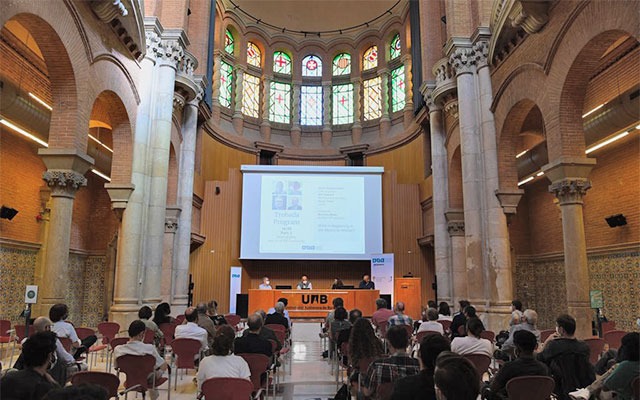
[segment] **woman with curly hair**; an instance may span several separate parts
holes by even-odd
[[[359,370],[359,363],[363,360],[380,358],[384,352],[381,341],[377,338],[370,322],[366,319],[360,317],[354,324],[351,330],[349,342],[349,361],[353,370],[350,380],[357,382]]]
[[[216,330],[212,346],[212,355],[206,357],[200,362],[197,375],[198,389],[200,390],[204,381],[210,378],[237,378],[250,379],[250,370],[248,364],[242,357],[232,354],[235,337],[235,332],[233,328],[228,325],[223,325]]]

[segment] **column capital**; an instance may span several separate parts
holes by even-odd
[[[464,222],[460,221],[449,221],[451,222],[447,222],[447,229],[450,237],[459,236],[463,236],[465,235],[465,231]]]
[[[89,169],[94,161],[91,157],[74,149],[50,149],[39,149],[38,152],[47,168],[43,175],[43,179],[51,189],[51,195],[54,197],[63,197],[74,198],[76,192],[81,186],[86,186],[87,180],[84,175]]]
[[[441,105],[434,100],[433,93],[436,86],[435,82],[430,82],[426,81],[421,85],[420,89],[421,93],[430,112],[441,111],[442,109]]]
[[[588,176],[591,170],[596,165],[596,160],[592,158],[572,157],[560,157],[560,158],[542,167],[546,177],[552,182],[548,190],[555,194],[560,201],[560,205],[569,204],[582,204],[582,198],[591,186]]]
[[[176,112],[181,112],[184,107],[186,103],[187,102],[186,97],[182,92],[183,91],[176,91],[174,92],[173,101],[173,111]]]
[[[48,170],[43,173],[43,179],[51,189],[51,197],[63,197],[74,198],[77,191],[80,188],[87,185],[87,179],[81,174],[75,171],[65,170]]]
[[[459,115],[459,106],[457,97],[451,97],[447,99],[446,99],[444,103],[444,109],[445,113],[449,115],[455,119],[458,119]]]
[[[477,40],[473,45],[473,50],[476,64],[478,69],[488,66],[489,44],[488,40]]]
[[[125,209],[126,209],[129,199],[135,188],[135,185],[132,183],[126,184],[106,183],[104,186],[108,193],[111,200],[112,209],[116,215],[119,221],[122,221],[122,217]]]
[[[449,61],[454,71],[455,69],[456,76],[464,74],[471,74],[475,72],[476,68],[476,61],[475,52],[473,48],[469,47],[455,47],[452,52],[450,56]]]
[[[560,205],[573,204],[582,204],[584,195],[586,195],[587,190],[591,188],[591,181],[584,179],[565,179],[552,183],[549,187],[549,192],[554,193],[560,202]]]
[[[166,206],[165,221],[165,233],[174,233],[178,230],[179,219],[181,212],[181,208],[177,206]]]

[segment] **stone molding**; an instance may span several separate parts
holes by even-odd
[[[195,59],[193,56],[190,57],[186,55],[186,47],[190,44],[185,32],[181,29],[164,29],[157,18],[145,18],[145,26],[146,48],[147,50],[146,57],[162,66],[168,66],[178,71],[180,66],[184,72],[193,71],[197,66],[197,60],[195,67],[193,63]],[[185,62],[185,57],[190,59]]]
[[[178,227],[178,219],[173,217],[168,217],[170,218],[165,218],[165,233],[174,233],[177,231]]]
[[[582,204],[584,195],[586,195],[587,190],[591,188],[591,183],[589,180],[576,178],[577,179],[565,179],[552,183],[549,187],[549,192],[554,193],[561,205],[574,204]]]
[[[473,48],[475,60],[478,69],[488,66],[489,44],[488,40],[479,40],[474,43]]]
[[[74,198],[77,191],[80,188],[87,185],[87,178],[83,175],[75,171],[65,170],[48,170],[43,173],[43,179],[51,189],[51,197],[63,197]]]
[[[108,193],[111,200],[111,205],[114,212],[119,221],[122,221],[122,217],[125,209],[126,209],[129,199],[131,195],[135,189],[135,185],[132,183],[128,184],[106,183],[104,186]]]
[[[446,100],[446,101],[444,105],[444,109],[445,113],[449,115],[455,119],[458,119],[459,115],[459,109],[458,100],[455,96],[451,98]]]
[[[420,89],[429,112],[433,112],[443,110],[440,104],[436,102],[433,96],[434,91],[436,87],[436,82],[424,82]]]
[[[123,45],[135,59],[140,60],[144,55],[144,51],[145,47],[143,41],[145,40],[144,33],[143,10],[140,8],[141,2],[133,0],[95,0],[88,2],[95,15],[104,23],[109,25],[116,34]]]
[[[476,68],[476,57],[474,49],[470,47],[462,46],[455,46],[449,58],[449,62],[452,68],[455,72],[456,76],[464,74],[471,74],[475,72]]]
[[[465,234],[464,222],[460,221],[449,221],[451,222],[447,222],[447,229],[450,237],[457,236],[464,236]]]

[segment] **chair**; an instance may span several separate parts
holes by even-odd
[[[173,339],[172,346],[173,353],[176,357],[174,365],[176,369],[196,369],[195,361],[195,356],[200,354],[201,342],[195,339],[181,338]],[[177,380],[178,374],[176,370],[175,379],[175,386],[177,391]]]
[[[416,335],[416,340],[419,345],[425,337],[429,335],[440,335],[440,333],[435,331],[421,331],[423,332],[418,332]]]
[[[634,378],[632,382],[631,381],[631,386],[634,400],[640,400],[640,376],[635,378]]]
[[[233,314],[225,314],[224,317],[228,324],[232,327],[237,331],[239,330],[238,325],[241,321],[241,317],[239,315]]]
[[[486,330],[481,332],[480,337],[488,340],[493,343],[495,342],[495,333],[492,331],[488,331]]]
[[[491,361],[491,357],[483,354],[467,354],[463,356],[463,357],[469,360],[475,367],[481,379],[484,373],[488,371]]]
[[[466,336],[466,327],[463,325],[459,325],[457,329],[457,334],[460,336]]]
[[[95,366],[95,356],[98,351],[101,351],[109,347],[105,344],[95,344],[88,349],[87,350],[87,360],[89,367],[91,364],[90,359],[93,353],[94,364]],[[95,331],[93,329],[84,327],[79,327],[74,329],[80,340],[84,340],[86,338],[90,336],[95,335]]]
[[[584,340],[590,348],[590,355],[589,360],[592,365],[595,365],[603,351],[605,342],[604,339],[594,337],[592,338],[588,338]]]
[[[556,332],[555,329],[551,329],[547,330],[544,330],[540,332],[540,342],[543,343],[547,340],[549,336],[550,336]]]
[[[605,333],[604,334],[604,341],[608,344],[610,349],[616,349],[616,350],[620,348],[621,344],[622,337],[626,335],[628,333],[627,332],[619,330],[612,330]]]
[[[413,334],[413,326],[411,325],[403,325],[405,328],[407,332],[408,338],[410,339]]]
[[[185,318],[184,314],[180,314],[182,315],[178,315],[175,319],[176,324],[179,325],[183,324]]]
[[[0,345],[2,345],[2,348],[9,347],[7,345],[14,344],[11,348],[11,357],[8,365],[12,365],[13,353],[16,346],[16,341],[15,343],[13,332],[15,332],[11,330],[11,321],[7,320],[0,320]],[[6,354],[1,354],[0,358],[6,357]]]
[[[124,355],[116,358],[117,368],[118,372],[122,372],[126,375],[126,379],[124,383],[124,388],[133,390],[142,393],[144,399],[148,389],[152,388],[156,388],[169,380],[168,396],[168,400],[170,400],[170,378],[156,378],[155,373],[155,357],[152,355],[136,356],[138,355]],[[151,385],[148,382],[148,377],[153,374]]]
[[[286,333],[286,329],[283,325],[279,324],[267,324],[264,326],[274,331],[281,331],[285,333]]]
[[[436,322],[440,323],[443,327],[443,329],[445,333],[445,335],[450,335],[450,330],[451,322],[453,321],[447,320],[440,320]]]
[[[26,326],[23,324],[18,324],[14,325],[14,326],[16,342],[21,343],[24,338],[25,338],[26,332]],[[33,333],[32,329],[29,330]]]
[[[266,390],[268,397],[269,374],[270,358],[263,354],[244,353],[236,354],[243,358],[247,363],[251,372],[251,381],[253,385],[253,398],[260,398],[263,390]],[[265,372],[267,374],[266,379],[263,384],[262,376]],[[274,389],[274,398],[275,396],[275,387]]]
[[[607,332],[613,330],[615,330],[616,325],[615,321],[605,321],[607,322],[602,322],[601,325],[603,335]]]
[[[172,341],[173,341],[175,333],[175,330],[177,325],[172,323],[163,323],[159,325],[159,328],[163,334],[165,346],[170,346]]]
[[[506,388],[509,400],[548,400],[554,389],[555,383],[554,379],[548,376],[521,376],[510,379],[507,383]]]
[[[143,343],[148,344],[154,344],[154,342],[155,332],[152,330],[148,328],[145,329],[145,334],[143,339]]]
[[[66,337],[60,337],[59,339],[63,347],[67,352],[71,354],[71,350],[73,346],[73,343],[71,339]]]
[[[376,399],[381,400],[387,400],[391,399],[393,393],[393,389],[395,382],[384,382],[386,383],[381,383],[377,385],[376,392]]]
[[[120,337],[118,338],[113,338],[109,344],[110,347],[108,355],[107,364],[107,371],[111,371],[111,359],[113,352],[116,347],[120,345],[125,344],[129,341],[129,337]]]
[[[253,390],[253,384],[248,380],[240,378],[210,378],[203,383],[201,390],[204,395],[206,400],[246,400],[250,398]]]
[[[118,398],[118,390],[120,383],[120,379],[116,375],[106,372],[86,371],[82,371],[74,374],[71,379],[71,385],[77,385],[85,383],[94,384],[102,387],[107,390],[109,398]]]
[[[119,332],[120,328],[120,324],[113,322],[102,322],[98,324],[97,329],[100,335],[102,335],[102,344],[109,344],[111,340],[113,340]]]

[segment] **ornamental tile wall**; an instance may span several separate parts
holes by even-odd
[[[105,292],[105,280],[106,256],[90,256],[86,258],[84,274],[85,272],[84,298],[83,307],[83,326],[96,327],[102,320],[104,312]]]
[[[6,319],[12,321],[12,324],[18,323],[19,319],[18,317],[24,308],[24,300],[25,286],[33,283],[37,252],[36,250],[26,250],[0,246],[0,319]]]

